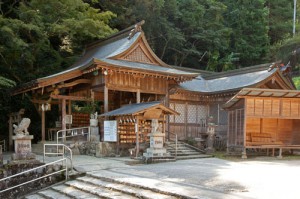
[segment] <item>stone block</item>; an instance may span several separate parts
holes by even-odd
[[[116,144],[114,143],[105,142],[101,142],[96,145],[96,157],[101,157],[112,156],[112,154],[115,154],[115,150]]]

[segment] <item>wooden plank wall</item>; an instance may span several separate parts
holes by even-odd
[[[299,145],[300,145],[300,120],[293,120],[293,124],[292,139],[292,144]]]
[[[296,99],[289,99],[269,98],[247,98],[246,101],[247,116],[260,117],[281,118],[297,119],[300,118],[300,100]]]
[[[283,142],[285,144],[292,144],[292,140],[293,126],[293,120],[289,119],[278,119],[278,129],[277,140]]]
[[[290,145],[291,144],[300,144],[300,120],[290,119],[266,118],[247,118],[246,123],[246,134],[247,138],[246,141],[250,141],[250,133],[255,133],[270,134],[272,138],[272,140],[277,142],[280,141],[284,144]]]
[[[165,94],[167,89],[168,84],[168,80],[163,78],[157,77],[148,76],[144,77],[135,76],[131,74],[118,73],[114,73],[114,74],[108,77],[107,80],[106,84],[109,90],[118,90],[134,92],[138,89],[143,93]]]

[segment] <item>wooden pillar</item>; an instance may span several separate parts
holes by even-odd
[[[104,87],[104,113],[107,113],[108,111],[108,89],[106,85]]]
[[[45,143],[45,110],[42,109],[42,118],[41,116],[42,124],[42,143]]]
[[[62,112],[62,130],[66,130],[66,123],[65,119],[66,113],[66,99],[62,99],[62,110],[61,108]]]
[[[9,146],[8,150],[13,150],[13,142],[12,138],[13,134],[13,128],[12,124],[13,126],[12,117],[10,114],[9,119],[9,144],[8,148]]]
[[[136,97],[136,103],[140,103],[141,96],[140,89],[138,89],[136,95],[137,99]]]
[[[72,113],[72,107],[71,100],[69,100],[68,103],[68,114],[71,115]]]
[[[68,103],[68,115],[71,115],[72,113],[72,106],[71,102],[73,101],[69,100]],[[72,124],[68,124],[68,125],[69,130],[72,126]]]
[[[165,140],[167,137],[168,142],[170,138],[170,125],[169,123],[170,119],[170,115],[168,115],[170,114],[166,115],[166,118],[164,115],[165,123],[165,132],[167,132],[167,136],[165,133]],[[169,108],[170,106],[170,102],[169,98],[170,100],[169,86],[167,86],[165,98],[165,103],[164,105]]]
[[[139,152],[139,117],[136,117],[135,127],[136,139],[136,155],[135,153],[137,159]]]

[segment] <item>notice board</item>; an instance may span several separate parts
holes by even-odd
[[[104,121],[104,141],[109,142],[117,142],[117,121],[115,120],[111,120],[109,121]]]

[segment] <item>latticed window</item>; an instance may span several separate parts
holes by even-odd
[[[188,113],[187,118],[187,122],[190,123],[197,123],[197,106],[195,105],[188,105],[187,108],[187,115]]]
[[[198,116],[197,119],[197,123],[202,125],[207,122],[206,121],[206,120],[208,116],[208,107],[205,105],[198,105],[197,108],[197,113],[198,111],[197,116]]]
[[[175,111],[179,113],[180,113],[180,115],[176,115],[175,118],[175,123],[185,123],[185,104],[175,104]]]
[[[224,125],[228,123],[228,115],[227,111],[220,109],[219,112],[219,124],[220,124]]]
[[[174,123],[175,119],[174,120],[174,115],[170,115],[169,117],[169,121],[170,123]],[[170,104],[169,108],[175,110],[175,104],[174,103],[170,103]]]

